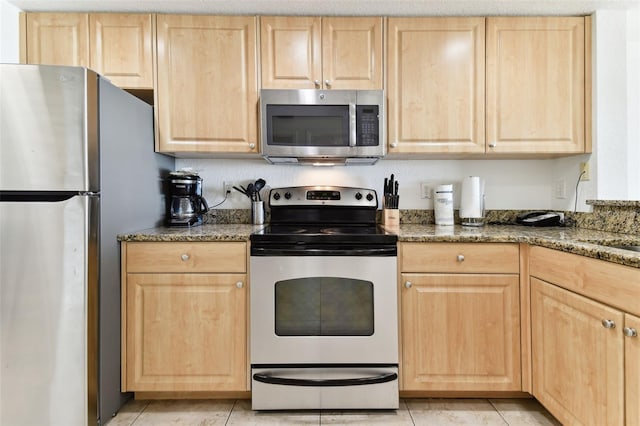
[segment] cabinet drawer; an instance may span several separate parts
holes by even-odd
[[[577,293],[636,315],[640,315],[640,269],[591,258],[541,247],[533,246],[530,251],[530,275]]]
[[[401,243],[401,272],[423,272],[444,273],[448,272],[461,273],[519,273],[519,248],[517,244],[503,243]]]
[[[208,242],[165,242],[159,243],[135,242],[126,244],[126,273],[154,272],[198,273],[213,272],[237,272],[242,273],[246,272],[246,242],[226,242],[222,243]]]

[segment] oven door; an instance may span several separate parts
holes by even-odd
[[[252,281],[251,286],[251,366],[264,365],[337,364],[363,365],[370,364],[398,364],[397,279],[397,257],[332,256],[251,256]]]
[[[252,281],[251,288],[251,352],[252,408],[256,410],[291,409],[397,409],[399,405],[398,383],[397,262],[397,256],[251,256]]]

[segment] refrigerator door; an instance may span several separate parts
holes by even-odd
[[[7,64],[0,64],[0,191],[57,191],[94,192],[99,191],[97,120],[97,76],[93,71],[77,67]]]
[[[97,424],[96,372],[97,344],[97,240],[96,226],[99,197],[74,196],[61,201],[0,202],[0,317],[0,425],[76,425]]]

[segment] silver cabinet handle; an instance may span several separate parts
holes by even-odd
[[[457,261],[459,262],[463,262],[465,260],[465,256],[461,254],[457,255]]]
[[[328,79],[325,80],[325,85],[328,87],[332,86],[331,85],[331,81]]]
[[[615,328],[615,322],[611,320],[607,319],[603,319],[601,322],[603,327],[607,329],[611,329]]]
[[[314,80],[314,83],[316,87],[320,87],[321,84],[319,80],[315,79],[317,80]]]
[[[408,290],[409,289],[412,287],[412,282],[408,281],[405,282],[405,286]]]
[[[184,261],[185,261],[189,260],[190,256],[187,254],[182,254],[181,256],[181,260]]]
[[[626,337],[637,337],[638,335],[637,330],[633,328],[629,327],[624,327],[623,332]]]
[[[256,143],[250,143],[249,146],[250,149],[254,149],[256,145],[254,144]]]
[[[498,145],[494,142],[491,143],[490,142],[488,146],[491,148],[494,148]]]
[[[236,286],[238,289],[242,289],[244,285],[245,284],[241,281],[237,281],[239,282],[236,282]]]
[[[395,148],[399,145],[398,144],[397,142],[393,142],[389,145],[393,148]]]

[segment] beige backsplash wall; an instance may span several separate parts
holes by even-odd
[[[567,183],[565,199],[556,198],[554,182],[554,159],[528,160],[405,160],[384,159],[372,166],[339,166],[327,168],[321,167],[271,165],[259,158],[251,160],[207,159],[176,159],[176,168],[190,167],[203,177],[204,195],[210,205],[215,205],[223,199],[223,182],[228,181],[243,185],[263,177],[267,182],[268,187],[276,187],[306,185],[335,185],[374,188],[381,196],[384,179],[393,173],[400,184],[400,209],[433,209],[432,200],[421,198],[420,184],[427,181],[433,184],[454,183],[454,208],[458,208],[460,183],[465,176],[476,175],[485,179],[486,208],[490,210],[522,210],[545,209],[573,210],[575,198],[575,182]],[[249,209],[249,199],[234,190],[229,199],[217,208],[223,209]],[[590,207],[583,202],[588,198],[593,198],[593,193],[584,183],[580,185],[578,211],[589,211]],[[583,155],[562,159],[572,169],[578,177],[579,163],[589,156]]]

